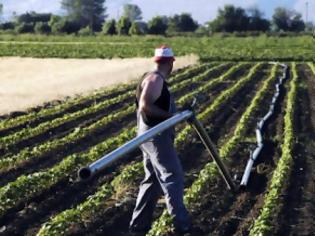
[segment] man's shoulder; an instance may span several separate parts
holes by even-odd
[[[156,83],[163,83],[163,79],[158,73],[152,72],[147,73],[144,77],[143,82],[147,82],[151,83],[149,82]]]

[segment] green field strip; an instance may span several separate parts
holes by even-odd
[[[123,129],[121,133],[117,136],[106,139],[105,141],[90,148],[88,151],[80,153],[73,154],[63,159],[61,162],[49,169],[27,175],[23,175],[19,177],[14,181],[9,183],[0,189],[0,218],[10,209],[26,200],[39,195],[43,192],[78,170],[80,166],[84,166],[96,160],[105,153],[106,153],[120,146],[124,143],[136,136],[136,128],[136,127]]]
[[[273,173],[268,190],[264,198],[264,204],[261,211],[259,216],[255,221],[250,231],[249,235],[258,235],[265,236],[273,234],[273,227],[274,220],[279,213],[280,208],[282,200],[282,193],[288,183],[288,178],[292,169],[293,161],[293,156],[292,156],[294,145],[294,114],[296,109],[297,91],[297,85],[299,80],[296,68],[296,63],[292,63],[292,67],[291,69],[293,77],[290,83],[290,89],[288,95],[288,99],[286,104],[284,120],[284,139],[281,148],[282,152],[281,157],[277,164],[277,166]]]
[[[55,150],[62,147],[67,145],[67,143],[75,143],[89,135],[94,131],[102,128],[107,125],[111,122],[115,122],[119,119],[120,120],[126,116],[131,115],[135,110],[135,106],[126,106],[122,108],[122,111],[119,111],[113,115],[109,115],[104,117],[100,120],[94,123],[89,126],[77,129],[65,136],[57,139],[49,140],[41,144],[34,147],[28,147],[22,150],[18,154],[11,156],[5,157],[0,160],[0,172],[4,172],[22,165],[33,159],[38,158]],[[225,64],[220,65],[207,70],[203,73],[190,80],[189,84],[198,82],[198,81],[207,79],[211,74],[216,71],[221,69]],[[172,90],[177,91],[183,88],[182,86],[178,86],[175,83],[171,88]],[[232,68],[241,68],[239,66]],[[212,79],[211,80],[207,83],[211,83]]]
[[[176,54],[176,56],[192,54],[198,55],[202,60],[221,61],[314,61],[314,50],[315,52],[314,40],[311,36],[289,37],[271,37],[264,35],[257,37],[226,37],[224,35],[214,35],[211,37],[164,37],[116,37],[112,39],[105,36],[92,37],[72,38],[75,42],[71,43],[71,37],[66,38],[67,43],[62,44],[63,39],[52,36],[45,38],[38,39],[42,43],[36,44],[36,39],[32,39],[30,43],[17,44],[13,42],[4,43],[0,43],[0,56],[15,56],[28,57],[51,58],[113,58],[152,57],[152,51],[157,45],[166,44],[171,46]],[[59,40],[60,44],[49,44],[49,41],[54,41]],[[18,39],[22,41],[30,41],[30,36],[26,40]],[[101,42],[109,42],[107,43],[89,43],[92,42]],[[18,34],[13,37],[17,38]],[[116,38],[117,42],[113,42]]]
[[[232,136],[223,146],[219,148],[220,157],[225,161],[229,162],[232,153],[238,146],[235,141],[240,140],[244,137],[242,136],[248,129],[248,125],[251,121],[250,117],[252,117],[259,109],[263,104],[264,99],[275,80],[276,76],[277,66],[274,66],[271,72],[271,74],[258,91],[253,99],[250,104],[242,115],[236,127]],[[198,177],[188,189],[185,194],[184,199],[185,204],[188,209],[202,197],[202,192],[208,184],[217,180],[220,174],[215,163],[213,162],[207,164],[200,172]],[[153,225],[151,230],[147,235],[164,235],[174,231],[172,224],[172,219],[170,215],[165,210],[162,215]]]
[[[106,183],[93,195],[88,198],[87,200],[76,207],[65,211],[59,214],[49,222],[43,225],[42,229],[40,230],[39,235],[64,235],[68,233],[68,230],[71,230],[71,224],[76,223],[81,223],[86,222],[89,217],[96,215],[99,209],[111,195],[119,189],[124,188],[123,185],[127,186],[134,182],[137,176],[143,175],[143,169],[142,162],[138,162],[124,168],[118,176],[114,178],[111,184]],[[229,98],[236,94],[245,84],[249,82],[255,72],[262,64],[258,64],[250,70],[249,75],[238,81],[232,88],[222,91],[218,98],[222,102],[220,103],[214,101],[215,106],[211,105],[212,109],[207,109],[197,117],[202,121],[213,112],[214,112],[222,108],[225,104],[223,101],[227,102]],[[186,133],[187,128],[184,128],[177,136],[175,143],[177,148],[185,144],[189,136]],[[233,73],[235,73],[235,67],[233,67],[221,77],[228,78]],[[190,100],[190,96],[185,99],[181,100],[184,103]],[[221,98],[225,96],[225,100]],[[243,66],[239,64],[238,67]],[[223,94],[230,94],[227,96]],[[203,85],[207,87],[207,84]]]

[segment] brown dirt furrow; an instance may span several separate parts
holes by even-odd
[[[213,125],[206,127],[215,144],[221,138],[232,129],[233,130],[241,115],[248,105],[255,92],[260,85],[262,81],[266,76],[266,71],[261,69],[261,72],[257,74],[254,80],[250,83],[232,99],[232,101],[218,113],[208,119],[205,123]],[[137,193],[137,187],[133,186],[133,188],[128,190],[127,196],[114,204],[110,204],[105,210],[102,219],[97,219],[94,224],[81,234],[92,235],[101,235],[105,232],[111,232],[112,235],[125,235],[128,228],[128,223],[134,206]],[[199,140],[194,137],[184,148],[179,151],[182,159],[182,164],[185,171],[185,186],[190,186],[204,165],[210,161],[209,155],[208,154]],[[160,202],[155,213],[155,219],[159,216],[164,208],[163,201]],[[204,235],[198,233],[203,233],[202,229],[196,229],[196,235]],[[192,212],[194,220],[195,219],[194,214],[196,212]],[[222,123],[227,124],[222,127]],[[227,200],[231,196],[226,196]],[[216,190],[213,194],[217,194]],[[263,68],[268,68],[268,65]],[[140,182],[141,178],[137,181]]]
[[[264,137],[266,141],[264,149],[256,164],[256,169],[252,174],[248,185],[246,189],[234,195],[227,190],[223,181],[219,178],[217,183],[206,188],[205,192],[201,193],[203,197],[199,203],[193,206],[193,217],[195,227],[191,235],[219,235],[231,235],[238,234],[242,231],[241,235],[246,235],[248,229],[254,218],[258,214],[258,210],[261,205],[264,193],[265,192],[268,180],[271,177],[272,171],[275,167],[274,160],[279,157],[279,150],[280,142],[273,140],[274,134],[274,127],[278,127],[279,132],[283,128],[284,102],[283,94],[276,108],[276,113],[271,119],[268,125],[267,123]],[[256,143],[240,143],[239,147],[234,153],[229,166],[230,171],[240,180],[246,165],[247,160],[249,157],[249,151],[255,147]],[[261,110],[251,121],[251,124],[255,124],[264,114]],[[263,104],[269,104],[271,100],[271,94],[265,98]],[[249,136],[254,137],[254,131]]]
[[[19,166],[19,167],[6,172],[0,172],[0,186],[3,186],[9,182],[12,181],[22,174],[28,174],[32,173],[41,169],[48,168],[55,164],[63,158],[68,155],[86,150],[91,146],[95,145],[100,142],[98,140],[103,140],[111,136],[118,134],[121,128],[121,127],[125,127],[135,121],[135,117],[134,113],[133,113],[125,117],[124,117],[117,122],[114,121],[98,130],[96,132],[92,133],[85,138],[75,143],[70,143],[65,147],[60,147],[47,154],[35,159],[27,164]],[[201,81],[196,83],[192,83],[188,85],[184,88],[174,93],[175,98],[178,98],[182,95],[186,93],[191,91],[197,87],[201,85]],[[101,115],[94,117],[85,121],[81,123],[78,127],[84,127],[95,122],[99,119],[103,118],[103,116],[107,114],[101,114]],[[72,129],[66,131],[58,133],[56,138],[60,138],[64,136],[74,130]],[[215,91],[219,91],[224,88],[228,84],[221,84],[216,87],[213,96],[216,96]],[[224,66],[222,69],[213,73],[213,77],[219,76],[225,68]],[[120,108],[113,107],[111,112],[114,112]],[[129,103],[133,103],[133,99],[129,98]],[[124,104],[116,104],[120,107]],[[39,142],[47,141],[47,140],[44,139]],[[38,143],[32,145],[35,146],[40,143]]]
[[[17,209],[13,209],[11,213],[2,219],[0,219],[6,225],[6,229],[4,235],[34,235],[36,230],[38,230],[41,224],[49,219],[50,217],[59,212],[76,205],[88,196],[95,192],[100,183],[104,183],[104,179],[108,181],[113,178],[114,175],[127,163],[137,160],[139,161],[139,152],[132,153],[121,162],[114,165],[114,166],[107,170],[99,176],[89,182],[88,186],[72,180],[68,181],[58,184],[44,193],[29,202],[25,202],[23,206],[19,206]],[[226,88],[223,86],[229,86],[229,82],[228,84],[218,86],[212,89],[211,93],[207,96],[215,96],[220,90]],[[189,88],[182,90],[184,92],[195,88],[194,84],[189,86]],[[27,210],[31,204],[32,211],[31,215]],[[248,70],[242,69],[240,73],[244,73]]]

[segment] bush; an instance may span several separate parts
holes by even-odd
[[[167,24],[166,19],[160,16],[157,16],[153,18],[148,22],[148,30],[150,34],[159,35],[164,35],[167,29]]]
[[[14,30],[15,28],[15,24],[12,22],[6,22],[2,24],[0,24],[0,29],[3,30]]]
[[[78,33],[78,34],[82,36],[86,36],[93,35],[93,32],[89,26],[85,27],[79,30]]]
[[[16,32],[19,33],[34,33],[34,26],[33,24],[25,23],[20,23],[22,24],[17,25],[15,29]]]
[[[35,31],[35,33],[43,34],[47,34],[51,33],[51,27],[46,23],[41,22],[37,22],[35,25],[34,29]]]
[[[117,24],[117,30],[119,35],[128,35],[130,27],[131,27],[131,23],[128,17],[122,16],[119,20]]]
[[[113,18],[112,20],[110,20],[106,22],[103,24],[102,33],[106,35],[112,35],[117,34],[116,26],[116,22]]]
[[[135,22],[137,21],[133,22],[129,30],[129,34],[132,35],[142,35],[146,34],[148,30],[147,27],[146,23],[144,22]]]

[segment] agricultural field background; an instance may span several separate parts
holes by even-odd
[[[90,60],[97,59],[99,67],[109,59],[128,58],[133,66],[135,57],[142,57],[146,66],[150,63],[154,47],[163,43],[170,45],[178,56],[194,54],[193,58],[187,59],[176,69],[169,80],[170,88],[175,96],[178,108],[198,95],[199,102],[195,112],[219,150],[220,156],[234,176],[239,180],[251,152],[256,144],[255,127],[268,110],[273,96],[276,90],[275,85],[284,72],[280,64],[271,64],[270,61],[283,61],[289,66],[279,100],[274,107],[275,112],[266,126],[263,134],[265,146],[253,170],[248,188],[234,195],[226,189],[217,169],[192,128],[187,124],[177,125],[176,148],[180,154],[185,173],[185,202],[193,218],[194,228],[190,235],[311,235],[315,230],[314,219],[314,175],[315,90],[314,38],[308,36],[279,38],[263,36],[242,38],[217,36],[212,38],[184,37],[169,38],[157,37],[101,37],[37,36],[31,35],[15,36],[1,35],[0,54],[10,60],[31,59],[32,66],[26,67],[19,76],[27,75],[31,71],[43,68],[43,60],[63,60],[86,59],[87,67]],[[83,94],[49,102],[25,109],[13,109],[0,117],[0,235],[127,235],[129,222],[135,202],[139,184],[143,177],[141,154],[138,149],[88,182],[77,181],[77,172],[80,167],[87,165],[136,136],[136,123],[134,99],[136,81],[109,87],[100,84]],[[152,228],[148,235],[173,235],[174,229],[166,212],[163,201],[159,201]],[[57,91],[54,87],[46,90],[36,87],[31,93],[44,94]],[[83,64],[70,67],[80,74]],[[118,72],[111,79],[123,81]],[[131,73],[130,67],[124,67],[122,74]],[[70,90],[75,86],[71,83],[64,83]],[[96,82],[89,78],[82,85]],[[24,81],[35,79],[30,76]],[[5,71],[6,67],[2,65],[1,70]],[[14,81],[17,89],[19,83]]]
[[[134,36],[130,37],[118,36],[107,37],[103,36],[86,37],[64,36],[16,35],[0,35],[0,56],[46,57],[71,58],[119,58],[142,57],[152,57],[152,48],[163,43],[172,46],[177,56],[192,54],[198,55],[202,61],[265,61],[269,60],[288,61],[314,61],[315,39],[311,36],[289,37],[268,37],[264,35],[257,37],[224,37],[224,34],[220,34],[212,37],[174,37],[170,38],[147,36]]]

